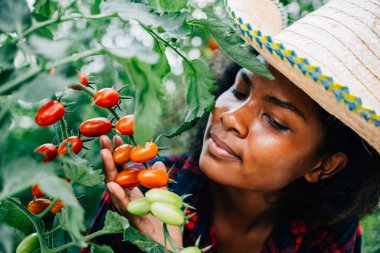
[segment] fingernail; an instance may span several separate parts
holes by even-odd
[[[100,145],[103,149],[103,147],[104,145],[102,136],[101,135],[99,139]]]

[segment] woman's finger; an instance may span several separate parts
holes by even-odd
[[[140,190],[136,187],[130,190],[126,190],[124,189],[116,183],[114,182],[110,182],[108,183],[107,184],[107,188],[112,202],[117,208],[119,212],[123,214],[129,218],[133,218],[134,216],[128,213],[127,208],[128,203],[132,200],[144,197],[144,196]]]
[[[160,162],[155,162],[152,168],[157,169],[158,169],[162,170],[167,171],[167,169],[164,163],[159,161]]]
[[[117,135],[114,135],[113,139],[114,147],[116,148],[124,144],[124,143],[121,137]]]
[[[101,135],[99,139],[100,143],[102,149],[106,149],[110,151],[112,154],[113,152],[113,148],[112,143],[109,137],[105,135]]]
[[[117,169],[113,160],[113,158],[112,154],[109,149],[102,149],[100,153],[101,157],[101,158],[103,161],[104,166],[105,182],[107,183],[113,181],[115,181],[114,180],[118,173]]]

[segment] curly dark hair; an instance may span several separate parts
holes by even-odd
[[[281,191],[279,200],[275,204],[279,208],[282,219],[301,219],[307,224],[315,226],[320,225],[331,225],[351,219],[359,219],[375,210],[380,200],[380,157],[379,153],[357,134],[343,123],[315,103],[316,110],[320,119],[322,130],[324,137],[317,151],[321,155],[331,155],[338,152],[342,152],[346,154],[348,158],[346,167],[336,174],[326,179],[320,180],[315,183],[308,182],[303,177],[291,183]],[[218,96],[228,89],[233,84],[238,71],[242,68],[238,64],[231,62],[227,67],[223,75],[217,81],[218,90],[215,95]],[[204,130],[207,122],[208,115],[205,115],[199,123],[193,136],[192,150],[200,148],[203,137]]]

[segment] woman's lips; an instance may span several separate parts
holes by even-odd
[[[212,135],[211,134],[211,138],[209,140],[207,147],[210,153],[217,157],[224,159],[239,160],[241,159],[235,154],[232,151],[228,146],[219,140],[216,136]]]

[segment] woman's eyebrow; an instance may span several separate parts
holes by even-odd
[[[248,74],[246,72],[242,71],[241,70],[240,74],[243,79],[249,87],[252,87],[252,82],[248,76]]]
[[[296,107],[296,106],[289,102],[281,100],[276,97],[271,96],[267,95],[264,98],[264,100],[281,107],[289,110],[295,113],[299,116],[303,118],[304,121],[308,121],[307,120],[304,113]]]

